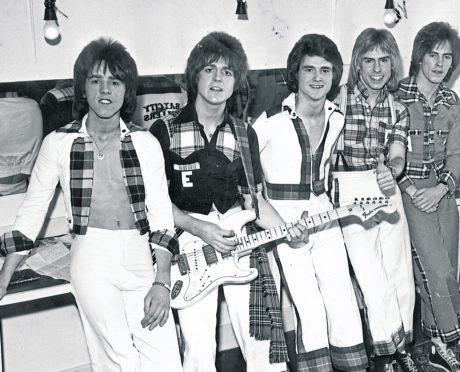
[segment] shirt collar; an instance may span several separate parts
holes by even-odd
[[[194,104],[187,104],[180,112],[178,116],[176,117],[175,122],[180,123],[186,123],[193,122],[197,124],[198,125],[203,126],[199,122],[196,110]],[[232,121],[231,121],[229,112],[228,111],[226,107],[224,114],[224,118],[223,121],[218,127],[218,128],[223,127],[228,124],[229,125],[231,125]]]
[[[126,124],[120,116],[120,136],[123,137],[130,133],[130,129]],[[80,126],[79,132],[85,134],[89,136],[89,134],[87,130],[86,121],[87,123],[88,114],[86,114],[82,119],[81,124],[81,128]]]
[[[296,94],[295,93],[291,93],[290,95],[283,100],[282,105],[282,111],[287,111],[289,114],[290,118],[296,118],[297,116],[295,109]]]
[[[282,111],[287,111],[291,119],[296,119],[297,115],[295,108],[296,100],[296,93],[292,93],[282,101]],[[335,104],[330,101],[326,99],[325,102],[324,106],[325,116],[326,122],[327,122],[334,111],[338,110],[338,108]]]
[[[447,87],[441,83],[438,88],[434,101],[436,105],[439,104],[450,105],[455,104],[456,98],[453,92]],[[404,93],[410,97],[417,101],[421,100],[422,94],[419,89],[416,80],[416,76],[411,76],[406,84],[404,82]]]

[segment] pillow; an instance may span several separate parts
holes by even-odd
[[[6,195],[26,191],[28,179],[38,154],[42,139],[42,116],[38,105],[36,101],[28,98],[20,97],[0,98],[0,195]]]

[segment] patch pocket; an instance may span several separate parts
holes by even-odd
[[[436,130],[435,132],[437,137],[444,146],[445,146],[448,138],[449,132],[449,130],[447,129],[444,129],[440,130]]]
[[[408,143],[407,147],[409,152],[413,152],[414,145],[423,149],[423,131],[418,129],[408,130],[408,135],[407,139]]]

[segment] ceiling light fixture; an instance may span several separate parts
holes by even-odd
[[[247,9],[247,5],[246,0],[237,0],[237,6],[235,14],[238,15],[238,19],[243,19],[247,20],[248,18]]]
[[[404,0],[402,1],[402,5],[400,4],[395,5],[394,0],[386,0],[385,9],[383,19],[386,26],[390,28],[394,27],[402,18],[401,11],[404,16],[407,20],[406,1]]]
[[[45,39],[50,42],[54,42],[59,40],[60,36],[59,25],[57,19],[55,3],[55,0],[45,0],[44,3],[45,7],[44,20],[44,25],[43,30]]]

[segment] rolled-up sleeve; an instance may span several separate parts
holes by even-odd
[[[409,122],[410,118],[408,109],[401,103],[395,100],[396,121],[397,120],[394,124],[393,129],[388,138],[388,145],[396,143],[400,143],[406,147],[408,142],[407,138],[408,134],[409,126]]]

